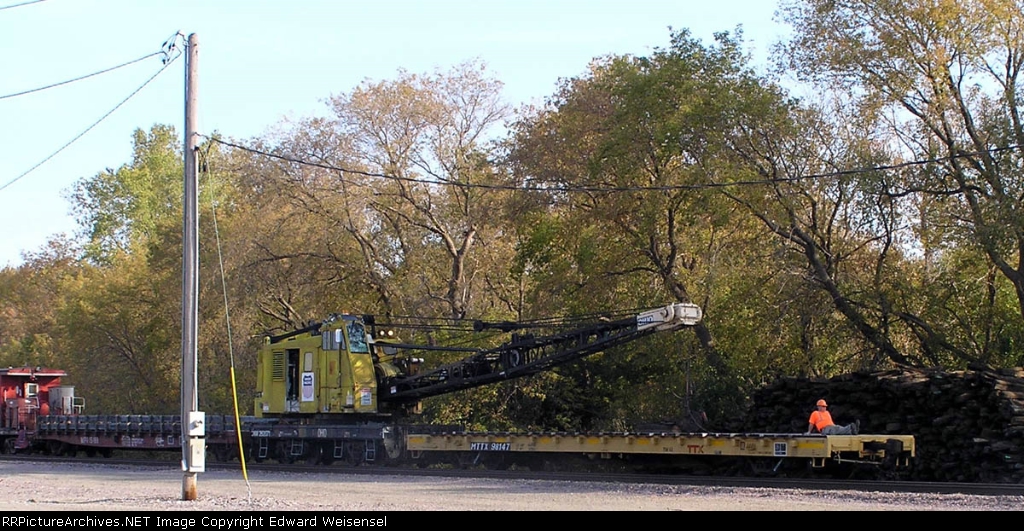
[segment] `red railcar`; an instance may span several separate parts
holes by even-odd
[[[0,409],[0,448],[8,453],[27,448],[30,444],[37,430],[37,420],[39,416],[52,414],[73,415],[81,413],[84,406],[83,399],[75,396],[73,387],[62,385],[61,378],[68,375],[64,370],[28,366],[0,368],[0,398],[2,402]]]

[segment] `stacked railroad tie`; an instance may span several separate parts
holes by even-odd
[[[984,367],[973,367],[963,371],[914,370],[904,369],[872,373],[852,373],[825,380],[801,378],[782,378],[755,392],[743,421],[729,428],[736,431],[801,432],[805,430],[809,408],[819,397],[826,397],[835,423],[843,424],[859,421],[862,434],[906,434],[915,436],[917,455],[912,473],[914,480],[1013,483],[1024,483],[1024,369],[995,369]]]

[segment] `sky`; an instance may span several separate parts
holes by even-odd
[[[109,72],[66,83],[158,52],[169,36],[197,36],[197,132],[241,141],[266,134],[287,121],[327,114],[326,98],[350,92],[363,82],[395,79],[400,70],[415,74],[449,70],[466,61],[480,61],[504,85],[503,96],[513,107],[540,102],[554,93],[560,79],[583,75],[592,59],[608,55],[645,55],[669,45],[671,30],[689,29],[691,35],[711,45],[714,33],[739,29],[756,66],[767,66],[771,45],[785,37],[788,27],[775,21],[776,0],[297,0],[0,0],[0,267],[22,265],[26,253],[37,253],[57,234],[75,235],[81,228],[73,215],[68,195],[78,181],[130,163],[133,131],[167,123],[184,132],[185,56],[164,67],[161,56],[153,56]]]

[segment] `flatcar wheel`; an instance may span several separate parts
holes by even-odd
[[[479,463],[480,454],[472,454],[466,455],[462,452],[458,452],[454,458],[452,464],[454,468],[462,470],[470,469],[476,467]]]
[[[775,466],[771,462],[764,459],[754,458],[741,458],[739,475],[743,476],[762,477],[772,477],[778,475],[778,471]]]
[[[16,453],[15,442],[15,438],[8,438],[3,441],[3,453],[5,454],[12,455]]]
[[[250,447],[248,449],[248,453],[250,461],[257,463],[262,463],[266,461],[266,457],[261,456],[256,448]]]
[[[487,463],[486,467],[487,469],[503,471],[508,470],[511,466],[511,459],[506,459],[504,455],[499,455],[496,459],[492,461]]]
[[[319,444],[320,450],[320,464],[327,466],[332,465],[335,459],[334,453],[335,441],[324,441]]]
[[[216,462],[222,463],[226,463],[230,461],[232,457],[232,451],[225,445],[219,445],[212,445],[212,453]]]
[[[291,452],[291,446],[290,441],[280,441],[277,446],[276,451],[277,449],[278,462],[282,464],[293,464],[295,461],[295,456]]]
[[[352,442],[347,442],[345,445],[345,460],[348,465],[353,466],[357,466],[361,464],[362,460],[362,453],[356,450],[356,443]]]
[[[325,453],[322,444],[318,443],[311,443],[306,459],[306,464],[313,466],[323,463],[323,457]]]

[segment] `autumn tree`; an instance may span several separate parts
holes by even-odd
[[[809,375],[826,375],[864,368],[875,368],[889,364],[923,364],[914,341],[907,341],[897,315],[908,315],[906,301],[894,291],[908,264],[899,235],[900,203],[886,194],[888,183],[882,171],[847,172],[848,168],[871,168],[881,164],[883,153],[873,145],[871,137],[846,127],[858,119],[834,109],[831,115],[818,108],[793,108],[777,120],[764,120],[755,134],[737,136],[731,147],[740,162],[723,182],[722,193],[744,207],[749,215],[761,222],[774,239],[778,275],[770,285],[776,289],[778,308],[788,312],[777,317],[794,325],[790,333],[800,338],[799,355]]]
[[[721,32],[709,47],[682,30],[672,34],[671,45],[645,57],[621,56],[595,61],[587,75],[567,80],[547,105],[518,124],[516,145],[510,157],[518,178],[534,188],[550,190],[548,204],[540,204],[542,222],[533,222],[533,235],[520,249],[519,259],[527,261],[537,274],[550,274],[552,292],[575,291],[567,300],[598,306],[628,302],[642,306],[665,300],[696,303],[704,309],[706,319],[694,328],[700,347],[700,363],[711,369],[702,379],[706,393],[714,386],[726,393],[737,391],[733,353],[723,353],[713,330],[717,323],[744,319],[735,307],[721,307],[738,273],[747,267],[748,252],[759,253],[758,228],[712,185],[732,167],[730,138],[744,133],[744,127],[754,127],[780,98],[773,87],[762,83],[747,66],[740,37]],[[679,355],[665,357],[681,386],[683,366]],[[562,251],[543,250],[547,244]]]
[[[70,196],[85,239],[82,258],[74,275],[64,277],[61,286],[64,299],[57,309],[54,329],[61,339],[58,350],[75,384],[81,386],[83,396],[90,396],[91,411],[170,412],[164,405],[176,403],[180,370],[180,333],[181,263],[180,255],[182,169],[178,139],[173,127],[156,125],[149,132],[135,131],[132,161],[115,170],[109,170],[78,180]]]
[[[268,206],[259,216],[280,221],[261,246],[258,257],[272,270],[300,263],[307,267],[306,276],[328,285],[345,286],[347,303],[386,314],[436,314],[439,302],[443,313],[461,319],[483,282],[479,255],[491,248],[500,250],[500,224],[494,216],[497,192],[487,188],[498,180],[488,155],[490,137],[508,112],[500,97],[500,83],[488,77],[481,64],[465,64],[445,73],[422,76],[401,72],[397,80],[364,83],[350,93],[331,97],[332,118],[305,118],[278,135],[258,140],[254,150],[271,153],[269,160],[253,162],[262,202]],[[294,321],[295,306],[281,294],[263,310],[283,322]],[[296,288],[301,279],[291,277],[285,284]]]
[[[343,186],[336,187],[336,172],[285,159],[303,160],[315,164],[339,163],[344,146],[322,120],[314,119],[294,125],[293,129],[250,143],[254,152],[233,149],[222,181],[235,183],[234,201],[221,211],[222,216],[230,213],[230,225],[226,225],[233,237],[225,239],[225,246],[230,248],[229,276],[244,281],[236,284],[245,301],[262,315],[257,321],[264,332],[292,331],[338,310],[363,311],[373,308],[373,294],[388,299],[388,294],[368,285],[364,260],[344,223],[349,213],[344,206],[358,199]]]
[[[67,352],[62,347],[63,339],[57,327],[59,309],[66,304],[69,294],[62,288],[80,272],[77,247],[66,235],[50,238],[45,246],[36,251],[25,253],[23,263],[16,267],[6,267],[0,270],[0,299],[3,303],[0,312],[0,366],[37,366],[64,368],[67,362]]]
[[[780,14],[796,30],[785,55],[792,70],[843,99],[857,112],[877,118],[875,122],[887,135],[881,140],[900,170],[884,193],[893,198],[909,198],[912,207],[902,213],[903,221],[915,231],[904,245],[921,253],[920,284],[930,295],[929,318],[918,320],[919,314],[901,317],[929,353],[954,352],[959,362],[1019,363],[1020,319],[1024,314],[1024,219],[1019,208],[1022,189],[1020,145],[1024,144],[1020,115],[1019,84],[1024,57],[1024,8],[1013,0],[925,1],[900,2],[888,0],[785,1]],[[1014,302],[1016,318],[1007,313],[1007,296]]]
[[[351,172],[345,176],[372,193],[361,215],[371,218],[368,227],[387,227],[388,248],[376,247],[372,261],[381,265],[397,256],[404,270],[402,286],[406,291],[407,309],[414,313],[433,314],[438,304],[449,317],[460,318],[484,310],[482,288],[487,253],[501,252],[502,223],[499,216],[502,194],[496,185],[503,183],[493,164],[492,140],[510,111],[501,96],[501,83],[490,76],[482,63],[473,62],[455,66],[451,71],[422,76],[401,72],[396,80],[365,83],[350,93],[331,98],[337,131],[353,146],[353,153],[364,173]],[[368,251],[368,238],[360,238],[360,245]]]

